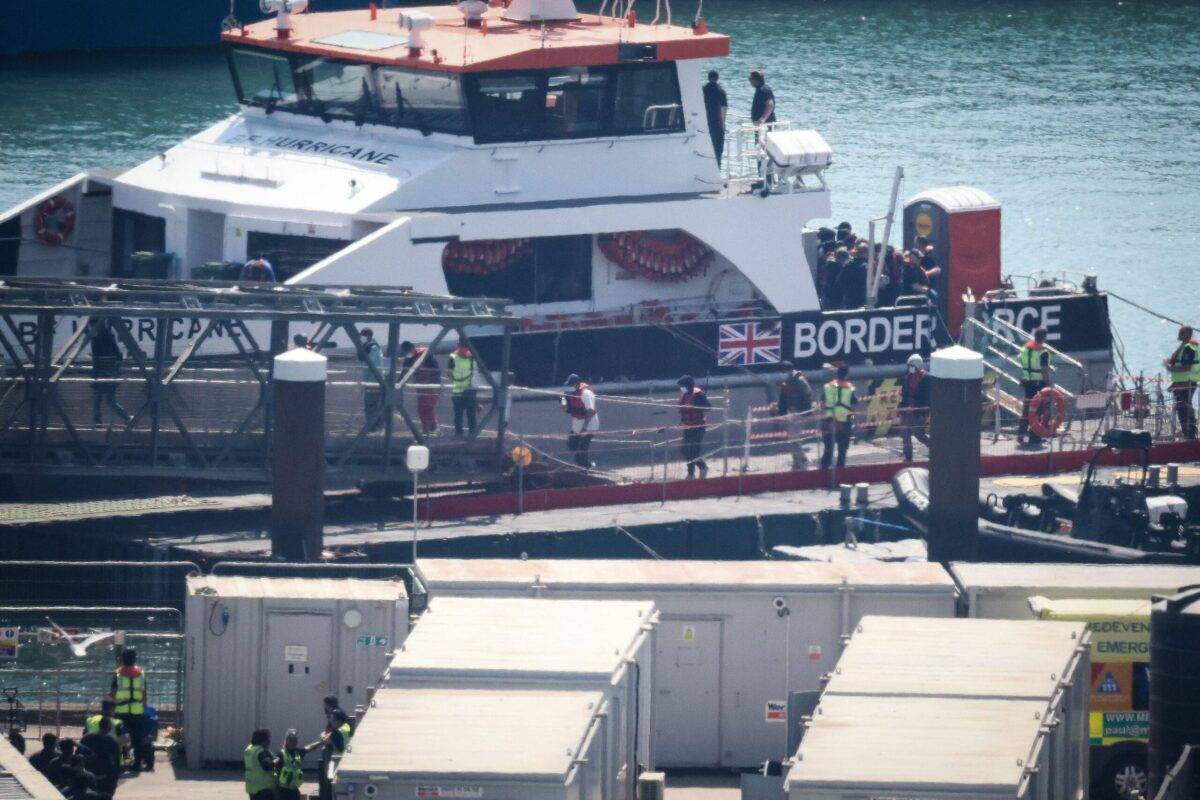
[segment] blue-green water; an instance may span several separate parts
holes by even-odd
[[[935,185],[966,183],[982,187],[1003,201],[1005,271],[1022,274],[1038,268],[1096,271],[1102,285],[1177,318],[1198,322],[1200,231],[1200,2],[957,0],[900,3],[893,0],[708,0],[704,11],[713,29],[733,35],[733,56],[719,65],[735,111],[747,112],[750,92],[744,77],[750,66],[764,67],[778,98],[780,116],[820,130],[835,149],[834,215],[861,225],[884,212],[893,168],[905,166],[904,195]],[[234,109],[223,58],[217,51],[190,51],[0,63],[0,208],[82,168],[132,165]],[[1174,339],[1174,328],[1114,302],[1114,315],[1127,344],[1132,368],[1154,370]],[[691,17],[695,5],[676,1],[676,19]],[[582,11],[598,3],[579,2]]]

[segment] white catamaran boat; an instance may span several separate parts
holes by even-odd
[[[982,191],[960,187],[927,191],[907,201],[899,225],[906,247],[921,233],[936,243],[942,273],[932,282],[940,300],[902,298],[852,309],[822,308],[815,276],[817,237],[809,222],[831,216],[830,149],[816,131],[731,125],[725,163],[719,169],[706,120],[701,82],[710,61],[729,54],[729,40],[703,24],[672,25],[668,6],[655,20],[637,20],[619,0],[582,15],[571,0],[514,0],[502,6],[476,0],[419,8],[302,13],[304,0],[262,0],[272,17],[221,35],[240,109],[235,114],[130,170],[80,174],[0,215],[0,275],[237,280],[242,262],[264,256],[280,280],[296,284],[406,286],[422,292],[509,298],[524,321],[511,350],[516,382],[531,386],[559,385],[573,371],[595,382],[671,381],[684,372],[725,383],[759,383],[785,359],[811,370],[836,360],[858,366],[862,376],[898,369],[908,356],[958,335],[965,318],[999,320],[1013,336],[1044,323],[1052,343],[1101,381],[1112,360],[1106,296],[1091,284],[1079,288],[1052,281],[1026,293],[1004,287],[1000,269],[1000,206]],[[482,328],[469,332],[486,363],[498,343]],[[868,297],[874,300],[881,264],[871,264]],[[135,326],[140,339],[153,338],[153,326]]]

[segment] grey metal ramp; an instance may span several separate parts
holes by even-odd
[[[63,795],[54,788],[47,779],[43,776],[4,738],[0,738],[0,800],[64,800]]]

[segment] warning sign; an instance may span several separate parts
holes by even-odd
[[[787,706],[786,701],[773,701],[767,700],[765,707],[765,722],[786,722],[787,718]]]
[[[309,660],[308,655],[308,647],[301,645],[285,645],[284,652],[284,656],[285,662],[306,662]]]
[[[416,786],[415,795],[420,800],[441,800],[447,798],[454,800],[470,800],[476,798],[483,798],[483,786],[459,785],[457,786]]]
[[[822,650],[820,645],[810,645],[808,649],[808,657],[810,661],[819,661],[822,657]]]
[[[696,641],[696,628],[692,625],[684,625],[682,633],[682,640],[688,642]]]
[[[19,627],[0,627],[0,659],[16,659],[18,654],[19,646]]]

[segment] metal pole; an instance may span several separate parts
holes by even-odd
[[[62,662],[60,657],[56,665],[55,682],[56,705],[55,715],[56,735],[61,736],[61,726],[62,722],[61,715],[62,710],[61,705],[61,676]]]
[[[413,507],[412,512],[413,519],[412,542],[412,563],[414,567],[417,563],[418,545],[418,511],[419,497],[418,493],[419,479],[419,474],[416,470],[412,471],[413,483],[413,499],[412,503]]]
[[[517,491],[517,513],[522,515],[523,511],[524,483],[523,475],[525,447],[523,434],[519,437],[520,453],[520,457],[516,460],[518,484]]]
[[[722,475],[727,477],[728,471],[728,464],[729,458],[728,454],[729,442],[728,430],[729,416],[729,399],[727,396],[725,406],[722,417],[722,456],[723,464]]]
[[[898,200],[899,189],[904,173],[902,166],[897,166],[894,178],[888,213],[886,217],[882,242],[879,257],[874,259],[876,263],[874,277],[868,296],[869,307],[874,307],[878,292],[879,284],[882,273],[882,262],[890,237],[895,214],[895,207]]]
[[[661,486],[662,498],[662,503],[665,504],[667,497],[667,490],[666,486],[667,482],[668,457],[669,449],[669,433],[664,435],[663,450],[663,466]]]

